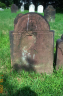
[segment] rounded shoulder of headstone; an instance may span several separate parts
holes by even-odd
[[[55,8],[51,5],[48,5],[45,10],[53,9]]]
[[[57,45],[61,43],[62,41],[63,43],[63,34],[60,39],[57,39],[56,43]]]
[[[50,29],[50,27],[48,21],[46,20],[44,16],[38,13],[32,12],[30,12],[23,15],[31,14],[29,15],[36,15],[37,16],[38,15],[42,20],[43,18],[48,25]]]
[[[29,28],[33,27],[33,30],[44,30],[44,33],[47,30],[48,33],[50,31],[50,26],[49,26],[49,23],[46,21],[46,19],[44,18],[45,17],[38,13],[35,13],[35,12],[30,12],[23,15],[21,16],[19,16],[20,14],[16,17],[16,19],[15,19],[14,24],[16,24],[16,27],[15,27],[16,29],[15,30],[18,29],[19,26],[18,26],[18,24],[21,24],[21,25],[20,25],[21,27],[20,28],[24,28],[24,26],[26,27],[27,26],[27,22],[29,22]],[[22,30],[22,29],[19,29]],[[29,29],[32,30],[32,29]],[[18,19],[20,19],[18,20]],[[26,22],[24,23],[24,22]],[[23,25],[25,25],[23,26]],[[25,28],[25,29],[27,29]],[[30,22],[29,21],[30,21]],[[21,23],[22,23],[22,24]],[[32,25],[33,25],[33,26]],[[17,27],[17,28],[16,27]],[[36,27],[36,28],[35,28]]]
[[[61,39],[63,40],[63,35],[62,33]]]
[[[17,24],[19,17],[20,19],[23,14],[21,13],[19,14],[18,14],[16,18],[14,20],[14,24]]]

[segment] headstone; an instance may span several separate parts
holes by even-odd
[[[21,8],[21,12],[25,11],[24,10],[24,3],[23,1]]]
[[[0,11],[4,11],[4,9],[0,8]]]
[[[35,6],[32,2],[29,7],[29,12],[35,12]]]
[[[14,13],[16,13],[18,11],[18,7],[14,4],[12,4],[11,8],[11,12]]]
[[[22,69],[35,71],[40,73],[44,72],[43,73],[45,72],[48,73],[52,73],[53,71],[53,38],[54,34],[53,36],[54,32],[52,31],[50,31],[50,27],[48,23],[43,16],[37,13],[28,13],[20,16],[20,14],[18,15],[14,21],[14,31],[10,31],[10,39],[11,55],[11,66],[13,66],[13,68],[18,70]]]
[[[60,68],[58,67],[63,67],[63,36],[62,34],[61,39],[58,39],[56,43],[56,70]]]
[[[44,14],[44,16],[48,22],[54,22],[55,20],[55,16],[56,10],[52,7],[54,6],[50,5],[45,9]]]
[[[24,6],[21,6],[21,12],[25,11],[24,10]]]
[[[43,6],[41,5],[40,4],[37,8],[37,12],[39,13],[43,13]]]

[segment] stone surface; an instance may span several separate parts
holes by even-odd
[[[37,8],[37,12],[39,13],[43,13],[43,6],[41,5],[40,4]]]
[[[56,10],[52,7],[54,6],[50,5],[44,10],[44,16],[48,22],[54,22],[55,20],[55,16]]]
[[[19,14],[16,18],[14,22],[14,31],[10,31],[10,39],[11,55],[11,67],[12,65],[14,69],[18,70],[25,69],[27,71],[31,71],[29,70],[35,71],[40,73],[44,72],[43,73],[45,72],[48,73],[52,73],[53,71],[53,36],[54,32],[52,31],[50,31],[50,27],[48,23],[44,18],[43,16],[37,13],[26,13],[28,14],[21,15]]]
[[[24,10],[24,3],[23,1],[21,8],[21,12],[25,11]]]
[[[14,21],[14,28],[15,26],[15,25],[17,22],[19,18],[22,18],[20,17],[24,14],[21,13],[19,14],[18,14]]]
[[[60,69],[59,68],[59,67],[63,67],[63,36],[62,34],[61,39],[58,39],[56,43],[56,70]]]
[[[21,12],[25,11],[24,10],[24,6],[22,4],[21,8]]]
[[[14,13],[16,13],[18,11],[18,7],[14,4],[12,4],[11,8],[11,12]]]
[[[35,12],[35,5],[33,4],[32,3],[29,7],[29,12]]]

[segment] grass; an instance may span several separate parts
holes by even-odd
[[[0,93],[0,96],[63,96],[63,70],[61,69],[60,68],[57,72],[54,68],[54,72],[53,73],[49,75],[45,74],[42,73],[42,74],[32,72],[20,71],[18,74],[15,70],[14,72],[12,71],[11,73],[11,64],[10,49],[9,31],[12,30],[14,30],[14,19],[16,18],[17,14],[22,13],[19,11],[16,13],[11,13],[10,9],[6,9],[2,12],[1,10],[0,15],[0,75],[4,75],[2,76],[0,76],[0,80],[3,79],[3,82],[0,83],[0,85],[3,85],[3,93]],[[54,36],[54,54],[56,50],[56,40],[60,38],[63,33],[63,14],[57,13],[56,15],[55,22],[51,22],[49,23],[50,25],[50,29],[55,31]],[[26,10],[23,14],[28,12],[28,10]],[[42,15],[44,15],[43,13]]]

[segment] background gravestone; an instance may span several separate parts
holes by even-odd
[[[24,10],[24,6],[22,4],[21,8],[21,12],[25,11]]]
[[[23,1],[21,8],[21,12],[25,11],[24,10],[24,3]]]
[[[56,71],[59,67],[63,67],[63,36],[62,34],[61,39],[58,39],[56,43]]]
[[[12,4],[11,8],[11,12],[14,13],[18,11],[18,7],[14,4]]]
[[[4,9],[0,8],[0,11],[4,11]]]
[[[43,13],[43,6],[41,5],[40,4],[37,8],[37,12],[39,13]]]
[[[31,5],[29,7],[29,12],[35,12],[35,6],[32,2]]]
[[[28,13],[20,16],[20,14],[17,16],[14,22],[14,31],[10,31],[10,39],[11,55],[11,66],[13,66],[13,68],[17,70],[24,69],[28,71],[33,70],[31,71],[35,71],[40,73],[44,72],[42,73],[46,72],[47,73],[52,73],[53,71],[53,31],[50,31],[50,28],[48,23],[44,18],[43,16],[37,13]]]
[[[48,5],[48,6],[44,11],[44,16],[49,23],[50,21],[53,22],[55,21],[55,15],[56,11],[53,7],[52,5]]]

